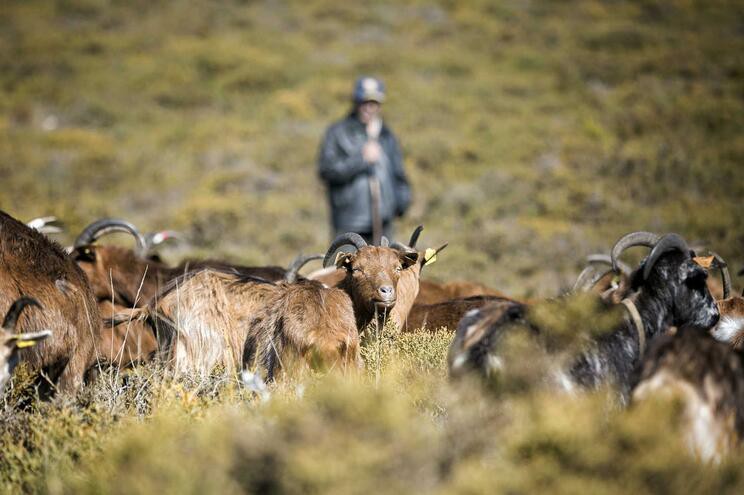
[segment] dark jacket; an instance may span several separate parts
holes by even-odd
[[[362,149],[367,139],[365,127],[353,114],[329,127],[322,143],[318,161],[320,177],[326,182],[331,210],[332,222],[336,232],[372,232],[372,209],[369,182],[369,174],[377,174],[380,180],[381,196],[381,217],[387,224],[393,217],[403,215],[410,205],[410,188],[403,169],[401,152],[396,138],[387,126],[383,125],[379,138],[379,143],[387,159],[382,161],[382,166],[366,163],[362,157]]]

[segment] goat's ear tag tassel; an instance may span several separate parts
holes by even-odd
[[[425,262],[424,265],[425,266],[432,264],[437,261],[436,250],[431,248],[427,248],[424,255]]]
[[[31,347],[35,345],[37,341],[33,340],[20,340],[16,342],[16,347],[19,348]]]
[[[706,257],[694,257],[693,260],[695,263],[706,269],[710,269],[712,266],[715,259],[714,256],[708,256]]]

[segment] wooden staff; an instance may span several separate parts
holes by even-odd
[[[383,228],[383,224],[381,214],[381,189],[379,177],[376,173],[368,175],[371,198],[372,214],[372,237],[373,245],[379,246],[381,242]],[[368,123],[366,127],[368,142],[374,142],[379,144],[379,136],[382,125],[381,119],[375,118]]]

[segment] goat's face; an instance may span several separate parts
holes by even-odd
[[[677,293],[675,299],[675,325],[680,326],[686,324],[692,326],[707,329],[713,327],[718,322],[720,314],[716,303],[708,288],[707,283],[708,272],[694,261],[689,259],[679,265],[678,272],[679,284],[677,284]]]
[[[677,252],[669,252],[657,262],[650,278],[654,277],[654,271],[659,279],[655,281],[649,280],[650,283],[668,287],[672,294],[672,324],[678,327],[687,326],[705,329],[713,327],[719,321],[719,312],[718,307],[707,286],[708,273],[703,267],[699,265],[686,253]]]
[[[347,279],[351,281],[352,296],[356,304],[363,304],[369,312],[390,310],[395,306],[397,296],[396,289],[402,271],[414,265],[418,259],[418,252],[402,252],[386,247],[366,246],[353,253],[343,253],[338,257],[337,268],[344,268],[347,272]]]

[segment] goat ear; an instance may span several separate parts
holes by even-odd
[[[345,269],[350,270],[353,262],[355,258],[355,254],[341,251],[337,253],[336,258],[335,265],[337,269]]]
[[[46,330],[41,332],[20,334],[13,334],[8,337],[5,342],[5,345],[14,349],[24,348],[33,346],[40,341],[45,339],[51,335],[51,331]]]
[[[403,252],[399,253],[399,257],[403,268],[407,268],[413,265],[418,261],[419,257],[419,253],[414,251],[410,252]]]
[[[697,264],[706,269],[710,269],[714,264],[715,260],[715,256],[708,256],[706,257],[693,257],[692,260]]]
[[[94,249],[89,246],[83,246],[81,247],[75,248],[72,254],[72,258],[76,261],[91,262],[95,262],[96,258],[96,254]]]

